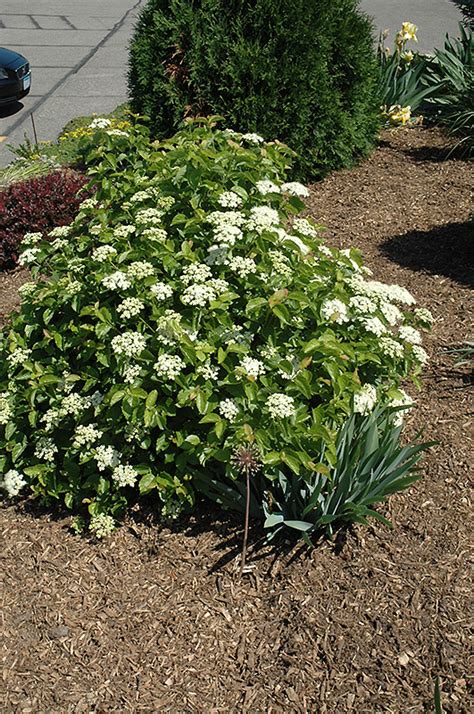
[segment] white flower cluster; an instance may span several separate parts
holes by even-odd
[[[204,283],[212,277],[212,272],[208,265],[200,263],[193,263],[185,267],[181,275],[181,279],[184,285],[189,285],[192,283]]]
[[[137,315],[144,309],[144,302],[137,298],[131,297],[126,299],[117,307],[117,311],[123,320],[138,316]]]
[[[273,230],[278,226],[280,219],[278,211],[267,206],[259,206],[251,208],[250,215],[246,225],[249,230],[255,230],[259,235],[266,231]]]
[[[163,228],[153,227],[144,229],[142,235],[142,236],[151,240],[162,241],[166,240],[167,236],[166,232]]]
[[[385,284],[378,281],[365,281],[361,275],[353,275],[348,281],[354,291],[372,297],[376,297],[386,302],[392,302],[410,305],[415,304],[416,300],[404,287],[393,284]]]
[[[283,184],[282,184],[281,188],[282,192],[286,193],[293,196],[305,197],[309,196],[309,191],[306,186],[298,182],[288,182]]]
[[[7,471],[0,482],[0,486],[6,491],[9,497],[13,497],[17,495],[20,491],[27,483],[23,475],[16,470],[12,469]]]
[[[279,186],[273,182],[269,180],[261,180],[256,182],[256,187],[259,193],[263,195],[273,194],[278,194],[282,191]]]
[[[103,471],[107,468],[114,468],[119,465],[120,461],[120,455],[117,450],[110,446],[100,445],[94,449],[94,457],[96,461],[98,470]]]
[[[409,326],[404,325],[399,328],[398,338],[413,345],[420,345],[422,341],[421,333],[414,328]]]
[[[212,363],[208,362],[204,364],[199,366],[198,366],[196,370],[197,374],[203,376],[205,380],[215,381],[218,379],[219,373],[219,367],[214,366],[210,364]]]
[[[102,245],[92,251],[92,256],[91,254],[92,259],[99,262],[103,262],[116,255],[117,251],[113,246],[109,245]]]
[[[428,309],[424,308],[418,308],[414,312],[415,317],[422,322],[427,324],[432,325],[434,321],[434,318],[432,314]]]
[[[110,136],[117,136],[128,137],[129,135],[128,133],[124,131],[117,128],[113,129],[111,129],[106,131],[106,133]]]
[[[163,211],[156,208],[146,208],[138,211],[135,217],[136,222],[138,225],[151,226],[155,226],[161,224],[161,219],[163,215]]]
[[[242,213],[238,211],[228,210],[230,211],[214,211],[208,215],[207,220],[214,228],[213,234],[218,246],[233,246],[236,242],[242,238],[242,232],[240,228],[243,224],[245,219]]]
[[[390,325],[394,326],[395,324],[403,319],[402,313],[397,306],[391,303],[387,302],[381,302],[379,309],[384,317]]]
[[[83,286],[81,282],[77,280],[72,280],[70,281],[66,281],[63,287],[63,294],[67,297],[72,297],[80,292],[81,292]]]
[[[86,199],[80,203],[79,207],[79,211],[85,211],[96,208],[97,203],[97,199],[95,198],[88,198]]]
[[[318,236],[317,231],[311,223],[307,219],[301,218],[295,218],[293,222],[292,228],[299,233],[308,237],[315,238]]]
[[[230,399],[225,399],[219,402],[218,409],[219,413],[226,419],[230,422],[234,422],[240,410],[234,401]]]
[[[423,365],[427,363],[429,359],[428,355],[425,349],[420,346],[415,344],[412,348],[413,357],[414,357],[416,361]]]
[[[286,256],[282,252],[278,251],[269,251],[269,255],[275,274],[281,277],[286,280],[290,280],[293,274],[293,271],[290,265]]]
[[[124,382],[132,385],[140,374],[141,370],[141,365],[127,365],[123,371]]]
[[[47,461],[48,462],[54,462],[54,455],[58,452],[58,448],[50,438],[46,437],[43,437],[39,439],[35,449],[35,455],[38,459]]]
[[[146,337],[138,332],[129,331],[114,337],[111,341],[112,350],[117,355],[124,355],[130,357],[138,355],[145,349],[146,343]]]
[[[349,319],[347,311],[347,307],[340,299],[333,299],[331,300],[327,300],[322,304],[321,311],[322,318],[327,321],[334,322],[338,324],[342,324],[348,321]]]
[[[97,117],[89,124],[89,128],[94,129],[105,129],[112,125],[111,124],[112,122],[108,119],[104,117]]]
[[[109,275],[104,277],[101,281],[103,285],[107,288],[111,290],[116,290],[127,289],[131,287],[131,282],[128,277],[127,274],[119,270]]]
[[[265,374],[266,371],[265,366],[260,360],[246,356],[241,360],[240,364],[237,368],[238,372],[237,373],[239,376],[243,373],[248,377],[252,379],[256,379],[260,376]]]
[[[377,402],[377,392],[376,387],[370,384],[365,384],[362,389],[354,394],[353,403],[353,412],[365,415],[369,414],[374,408]]]
[[[375,313],[379,307],[375,301],[364,295],[356,295],[350,298],[349,303],[350,308],[356,313],[366,315]]]
[[[259,135],[255,133],[249,132],[251,133],[245,133],[241,135],[241,139],[250,143],[256,144],[260,144],[264,142],[264,138]]]
[[[414,404],[414,400],[406,393],[402,390],[399,390],[400,396],[391,400],[390,406],[394,408],[405,407],[408,409],[400,409],[396,415],[394,421],[395,426],[401,426],[403,422],[403,418],[406,411],[411,408]]]
[[[79,414],[89,407],[91,403],[90,398],[79,394],[75,392],[73,392],[63,397],[58,415],[60,417],[69,414],[75,415]]]
[[[142,279],[154,275],[155,269],[151,263],[147,261],[135,261],[128,266],[127,275],[135,279]]]
[[[101,539],[109,536],[115,529],[115,523],[113,517],[109,515],[101,514],[91,516],[89,525],[89,529],[97,538]]]
[[[119,465],[113,470],[112,475],[112,479],[117,482],[118,486],[121,487],[134,486],[138,477],[138,472],[130,465],[127,464],[123,465]]]
[[[142,203],[147,200],[151,199],[153,196],[152,192],[149,190],[141,190],[132,195],[129,199],[130,203]]]
[[[2,392],[0,395],[0,424],[4,425],[8,423],[12,415],[12,411],[8,401],[9,396],[8,392]]]
[[[21,242],[23,246],[30,246],[35,244],[41,241],[43,236],[41,232],[26,232]]]
[[[183,304],[198,307],[205,307],[217,297],[215,290],[209,284],[193,284],[185,289],[181,296],[181,300]]]
[[[30,264],[35,261],[37,257],[40,252],[40,248],[28,248],[22,252],[18,259],[18,264],[22,266]]]
[[[64,238],[70,235],[72,231],[72,226],[57,226],[51,230],[48,234],[49,237],[54,238]]]
[[[404,354],[404,349],[402,344],[396,340],[390,337],[386,336],[381,336],[378,344],[381,351],[386,355],[394,359],[399,359],[403,358]]]
[[[72,446],[77,449],[86,446],[88,447],[97,441],[103,436],[103,432],[97,428],[97,424],[93,424],[89,425],[80,425],[76,427]]]
[[[170,354],[163,354],[158,357],[157,361],[153,366],[159,377],[171,380],[175,380],[178,375],[185,369],[186,365],[184,361],[179,356]]]
[[[218,202],[223,208],[227,208],[231,209],[238,208],[242,205],[242,198],[236,193],[232,191],[224,191],[218,198]]]
[[[119,238],[127,238],[135,232],[135,226],[130,224],[124,224],[116,227],[113,231],[114,237]]]
[[[267,398],[266,405],[272,419],[287,418],[295,414],[295,403],[293,398],[282,393],[274,393]]]
[[[244,278],[251,274],[255,274],[257,267],[255,261],[251,258],[239,256],[235,256],[229,260],[228,264],[231,271],[235,272],[239,277]]]
[[[359,322],[366,331],[377,336],[381,336],[387,333],[387,328],[384,324],[379,318],[375,316],[376,317],[365,318],[361,318]]]
[[[8,355],[7,360],[11,367],[14,367],[20,365],[24,362],[28,360],[33,350],[26,348],[16,347],[13,352]]]
[[[36,283],[29,281],[30,282],[26,282],[18,288],[18,290],[19,294],[23,297],[29,297],[35,292],[36,288]]]
[[[150,291],[155,298],[159,301],[164,301],[172,297],[173,293],[171,286],[166,284],[162,282],[158,282],[150,287]]]

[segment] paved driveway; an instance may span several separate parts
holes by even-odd
[[[39,139],[54,139],[67,121],[76,116],[110,111],[126,100],[127,46],[139,8],[144,4],[146,0],[0,0],[0,45],[19,52],[27,57],[32,67],[32,88],[30,94],[11,109],[0,109],[0,165],[8,163],[12,156],[6,148],[6,143],[21,143],[25,132],[32,137],[31,113],[33,113]]]

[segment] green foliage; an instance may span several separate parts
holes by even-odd
[[[96,197],[84,201],[72,226],[57,228],[47,236],[27,235],[20,263],[30,265],[35,282],[22,287],[22,304],[0,337],[0,470],[5,490],[13,496],[26,484],[43,499],[60,499],[79,516],[89,512],[91,529],[99,536],[108,534],[128,503],[140,494],[156,494],[165,513],[172,516],[193,503],[195,489],[204,473],[223,483],[240,480],[245,463],[259,466],[262,479],[310,482],[323,473],[345,473],[338,461],[338,432],[354,412],[367,416],[378,403],[392,406],[409,403],[398,385],[410,375],[415,383],[425,356],[417,326],[427,326],[431,318],[427,310],[412,310],[414,299],[405,289],[368,280],[358,252],[333,250],[321,242],[318,226],[294,216],[303,208],[304,186],[285,181],[294,155],[279,142],[261,143],[203,122],[194,122],[170,140],[150,144],[146,127],[137,125],[128,132],[97,129],[88,162]]]
[[[251,495],[251,511],[254,517],[265,517],[265,526],[274,535],[284,528],[302,535],[308,543],[313,535],[325,531],[332,535],[336,526],[352,522],[367,523],[367,517],[373,517],[390,526],[388,521],[371,507],[375,504],[384,501],[390,494],[408,487],[418,478],[416,466],[423,450],[432,444],[412,444],[400,447],[401,420],[399,411],[380,406],[367,416],[352,414],[339,431],[336,441],[336,457],[333,465],[317,464],[312,473],[286,473],[278,468],[270,478],[257,472],[252,478]],[[243,483],[223,483],[204,474],[199,477],[200,486],[207,496],[230,509],[242,510],[244,497]],[[318,449],[324,461],[325,444],[322,439]]]
[[[459,8],[463,16],[463,23],[467,26],[471,27],[471,30],[474,25],[474,0],[452,0]]]
[[[441,123],[454,136],[459,138],[458,146],[468,155],[472,154],[474,147],[474,42],[472,29],[460,25],[460,38],[446,38],[443,50],[436,50],[434,56],[429,62],[425,79],[426,86],[433,89],[433,93],[427,101],[436,122]]]
[[[37,177],[45,175],[59,168],[58,163],[45,157],[36,159],[26,158],[20,158],[14,161],[4,168],[0,170],[0,190],[6,188],[12,184],[22,182]]]
[[[215,114],[223,116],[228,127],[244,132],[257,132],[268,138],[276,138],[289,144],[299,154],[295,166],[299,174],[308,178],[319,176],[332,169],[350,165],[355,159],[368,153],[373,145],[377,129],[377,104],[375,94],[376,65],[370,20],[358,11],[356,0],[318,0],[308,3],[303,0],[204,0],[198,3],[188,0],[149,0],[139,18],[130,50],[129,86],[133,110],[150,117],[153,134],[158,137],[168,137],[178,129],[185,117]]]

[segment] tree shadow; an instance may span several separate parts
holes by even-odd
[[[445,276],[470,287],[474,285],[474,219],[463,223],[454,223],[438,226],[428,231],[413,231],[391,238],[382,245],[381,250],[390,260],[415,271],[423,271]]]

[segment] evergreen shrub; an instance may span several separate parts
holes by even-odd
[[[186,116],[223,115],[228,127],[244,132],[257,132],[267,138],[278,139],[290,145],[298,155],[295,170],[306,179],[317,177],[330,170],[349,165],[370,151],[377,132],[379,103],[376,94],[377,67],[370,20],[358,10],[358,0],[235,0],[149,0],[139,18],[130,49],[129,91],[133,110],[150,117],[153,134],[160,138],[172,136]]]
[[[313,498],[315,480],[334,517],[361,518],[368,504],[405,485],[413,462],[398,454],[397,470],[388,474],[384,460],[386,442],[371,431],[365,448],[352,444],[350,458],[357,461],[357,484],[346,487],[339,435],[347,420],[356,419],[355,435],[376,407],[390,411],[391,425],[401,422],[400,408],[412,403],[399,386],[410,375],[415,381],[426,358],[418,328],[430,324],[428,311],[414,309],[414,298],[403,287],[376,282],[355,250],[339,251],[324,244],[314,222],[297,217],[308,189],[287,179],[293,154],[284,145],[213,128],[210,122],[194,122],[168,142],[149,144],[146,128],[110,133],[98,126],[89,176],[98,193],[82,203],[71,226],[56,228],[53,235],[30,234],[21,257],[37,281],[21,286],[22,304],[0,336],[0,472],[4,490],[12,497],[28,487],[45,500],[60,499],[77,514],[90,517],[89,527],[98,537],[108,534],[125,507],[141,494],[154,495],[168,517],[193,504],[196,487],[212,496],[215,482],[241,484],[243,472],[257,473],[270,495],[275,482],[276,526],[293,518],[294,507],[284,507],[284,483],[308,483]],[[267,517],[273,516],[272,501],[263,492]],[[336,511],[330,494],[338,486]],[[313,524],[321,523],[319,510]]]

